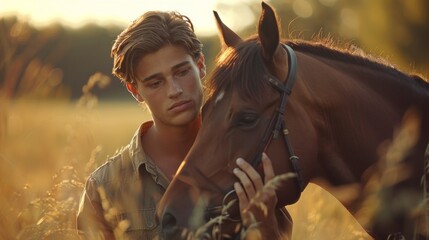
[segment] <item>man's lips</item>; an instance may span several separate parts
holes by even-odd
[[[181,107],[181,106],[189,104],[192,101],[190,100],[185,100],[177,102],[176,102],[171,105],[168,109],[169,111],[174,109],[177,108]]]

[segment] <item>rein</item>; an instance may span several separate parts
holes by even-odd
[[[269,82],[271,86],[281,94],[279,104],[270,121],[263,138],[257,149],[257,152],[254,158],[249,163],[255,168],[259,166],[261,161],[262,153],[266,150],[273,139],[278,139],[280,132],[283,134],[284,139],[292,166],[293,170],[296,175],[298,188],[298,198],[304,189],[304,184],[301,169],[299,165],[299,158],[294,153],[291,142],[289,138],[289,132],[286,126],[285,119],[285,109],[288,98],[292,92],[292,89],[296,81],[297,61],[296,55],[292,48],[287,45],[282,44],[288,55],[288,66],[289,71],[285,82],[283,83],[274,76],[270,74],[265,75],[265,79]],[[223,218],[225,220],[237,223],[241,221],[240,212],[232,214],[227,209],[228,204],[232,201],[237,201],[235,190],[233,189],[226,193],[221,206],[214,206],[207,208],[206,213],[208,215],[215,216],[220,214]]]

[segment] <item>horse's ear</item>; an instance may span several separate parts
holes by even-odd
[[[221,39],[222,50],[226,49],[227,47],[231,47],[235,46],[243,40],[234,32],[222,22],[217,12],[213,11],[216,21],[219,33],[220,41]]]
[[[266,3],[262,2],[262,12],[259,20],[258,31],[259,38],[263,49],[263,54],[265,59],[269,62],[273,61],[273,59],[277,49],[279,49],[280,43],[280,36],[278,23],[276,15],[273,9]]]

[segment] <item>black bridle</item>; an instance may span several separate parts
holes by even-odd
[[[299,196],[304,189],[301,171],[299,164],[299,158],[294,153],[291,142],[289,138],[289,132],[286,126],[285,119],[285,109],[288,98],[292,94],[292,89],[295,83],[296,79],[297,62],[296,55],[292,48],[287,45],[282,44],[286,51],[288,56],[288,67],[289,71],[285,82],[284,83],[280,81],[274,76],[270,74],[265,76],[265,77],[273,88],[278,91],[281,95],[279,104],[270,122],[262,140],[258,148],[258,151],[256,155],[250,163],[254,168],[260,165],[262,154],[268,147],[272,139],[277,139],[280,133],[282,133],[286,144],[289,155],[289,160],[291,161],[293,169],[296,175],[299,192]]]
[[[285,82],[284,83],[271,74],[266,74],[265,78],[273,88],[280,93],[280,102],[270,121],[263,138],[257,149],[256,155],[249,163],[255,168],[260,165],[262,154],[268,147],[272,139],[277,139],[282,132],[283,137],[286,144],[293,170],[296,175],[298,190],[298,198],[300,195],[304,188],[304,184],[299,162],[299,158],[294,153],[291,142],[289,138],[289,132],[286,126],[285,119],[285,109],[288,98],[292,94],[292,89],[295,83],[296,79],[297,62],[296,55],[292,48],[287,45],[282,44],[288,55],[288,66],[289,71]],[[234,188],[224,196],[222,206],[209,207],[206,212],[212,216],[217,216],[221,213],[222,219],[234,222],[239,222],[241,221],[239,213],[231,214],[227,206],[229,202],[237,199],[237,197]]]

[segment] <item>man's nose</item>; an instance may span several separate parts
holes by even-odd
[[[181,85],[175,79],[171,79],[171,81],[169,81],[168,96],[170,98],[174,98],[179,96],[183,93],[183,89]]]

